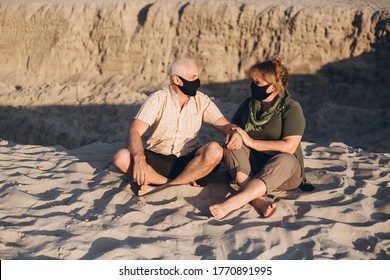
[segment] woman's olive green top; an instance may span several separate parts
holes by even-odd
[[[262,129],[253,131],[247,131],[248,135],[255,140],[280,140],[287,136],[299,135],[303,135],[306,124],[302,108],[296,100],[289,99],[287,106],[281,111],[274,114],[268,122],[264,125]],[[249,118],[249,107],[251,98],[247,98],[238,108],[232,120],[233,123],[239,126],[244,130]],[[305,181],[304,171],[303,154],[302,152],[301,144],[299,144],[294,154],[300,164],[302,173],[302,177]],[[270,156],[264,156],[265,161]]]

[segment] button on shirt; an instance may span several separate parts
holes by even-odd
[[[206,95],[198,91],[194,97],[190,97],[182,109],[179,103],[178,96],[173,90],[171,85],[151,94],[139,110],[135,118],[145,122],[151,127],[151,133],[147,142],[147,149],[160,154],[168,155],[183,156],[188,154],[200,146],[197,137],[203,121],[208,124],[212,124],[217,120],[223,116],[221,112],[210,98]]]

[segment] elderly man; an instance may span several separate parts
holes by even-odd
[[[240,135],[232,130],[233,125],[225,118],[217,107],[208,96],[196,90],[200,87],[199,71],[195,63],[192,59],[185,58],[174,61],[170,66],[170,85],[150,95],[138,112],[128,131],[128,146],[118,151],[114,157],[114,163],[122,172],[136,181],[140,187],[138,195],[142,196],[148,193],[157,191],[167,187],[183,184],[196,184],[195,181],[211,173],[219,164],[223,155],[223,149],[219,143],[211,142],[199,147],[197,136],[203,122],[211,125],[226,136],[225,144],[228,149],[240,149],[242,144],[242,139]],[[145,150],[140,137],[151,127],[151,133]]]

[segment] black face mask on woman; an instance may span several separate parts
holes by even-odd
[[[252,98],[256,100],[261,101],[267,98],[271,93],[268,94],[266,91],[271,85],[272,84],[268,84],[264,86],[258,86],[252,81],[251,87],[252,97]]]
[[[182,81],[183,82],[183,86],[179,86],[178,84],[179,89],[185,94],[189,96],[195,96],[198,88],[200,87],[201,83],[199,78],[193,81],[189,81],[185,79],[178,75],[178,76]]]

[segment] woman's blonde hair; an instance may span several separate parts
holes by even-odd
[[[261,75],[262,78],[269,84],[275,84],[276,88],[280,95],[284,95],[285,91],[287,90],[288,84],[288,72],[285,66],[283,65],[281,57],[275,57],[275,58],[261,62],[257,62],[257,63],[251,66],[247,72],[247,75],[253,80],[257,75]]]

